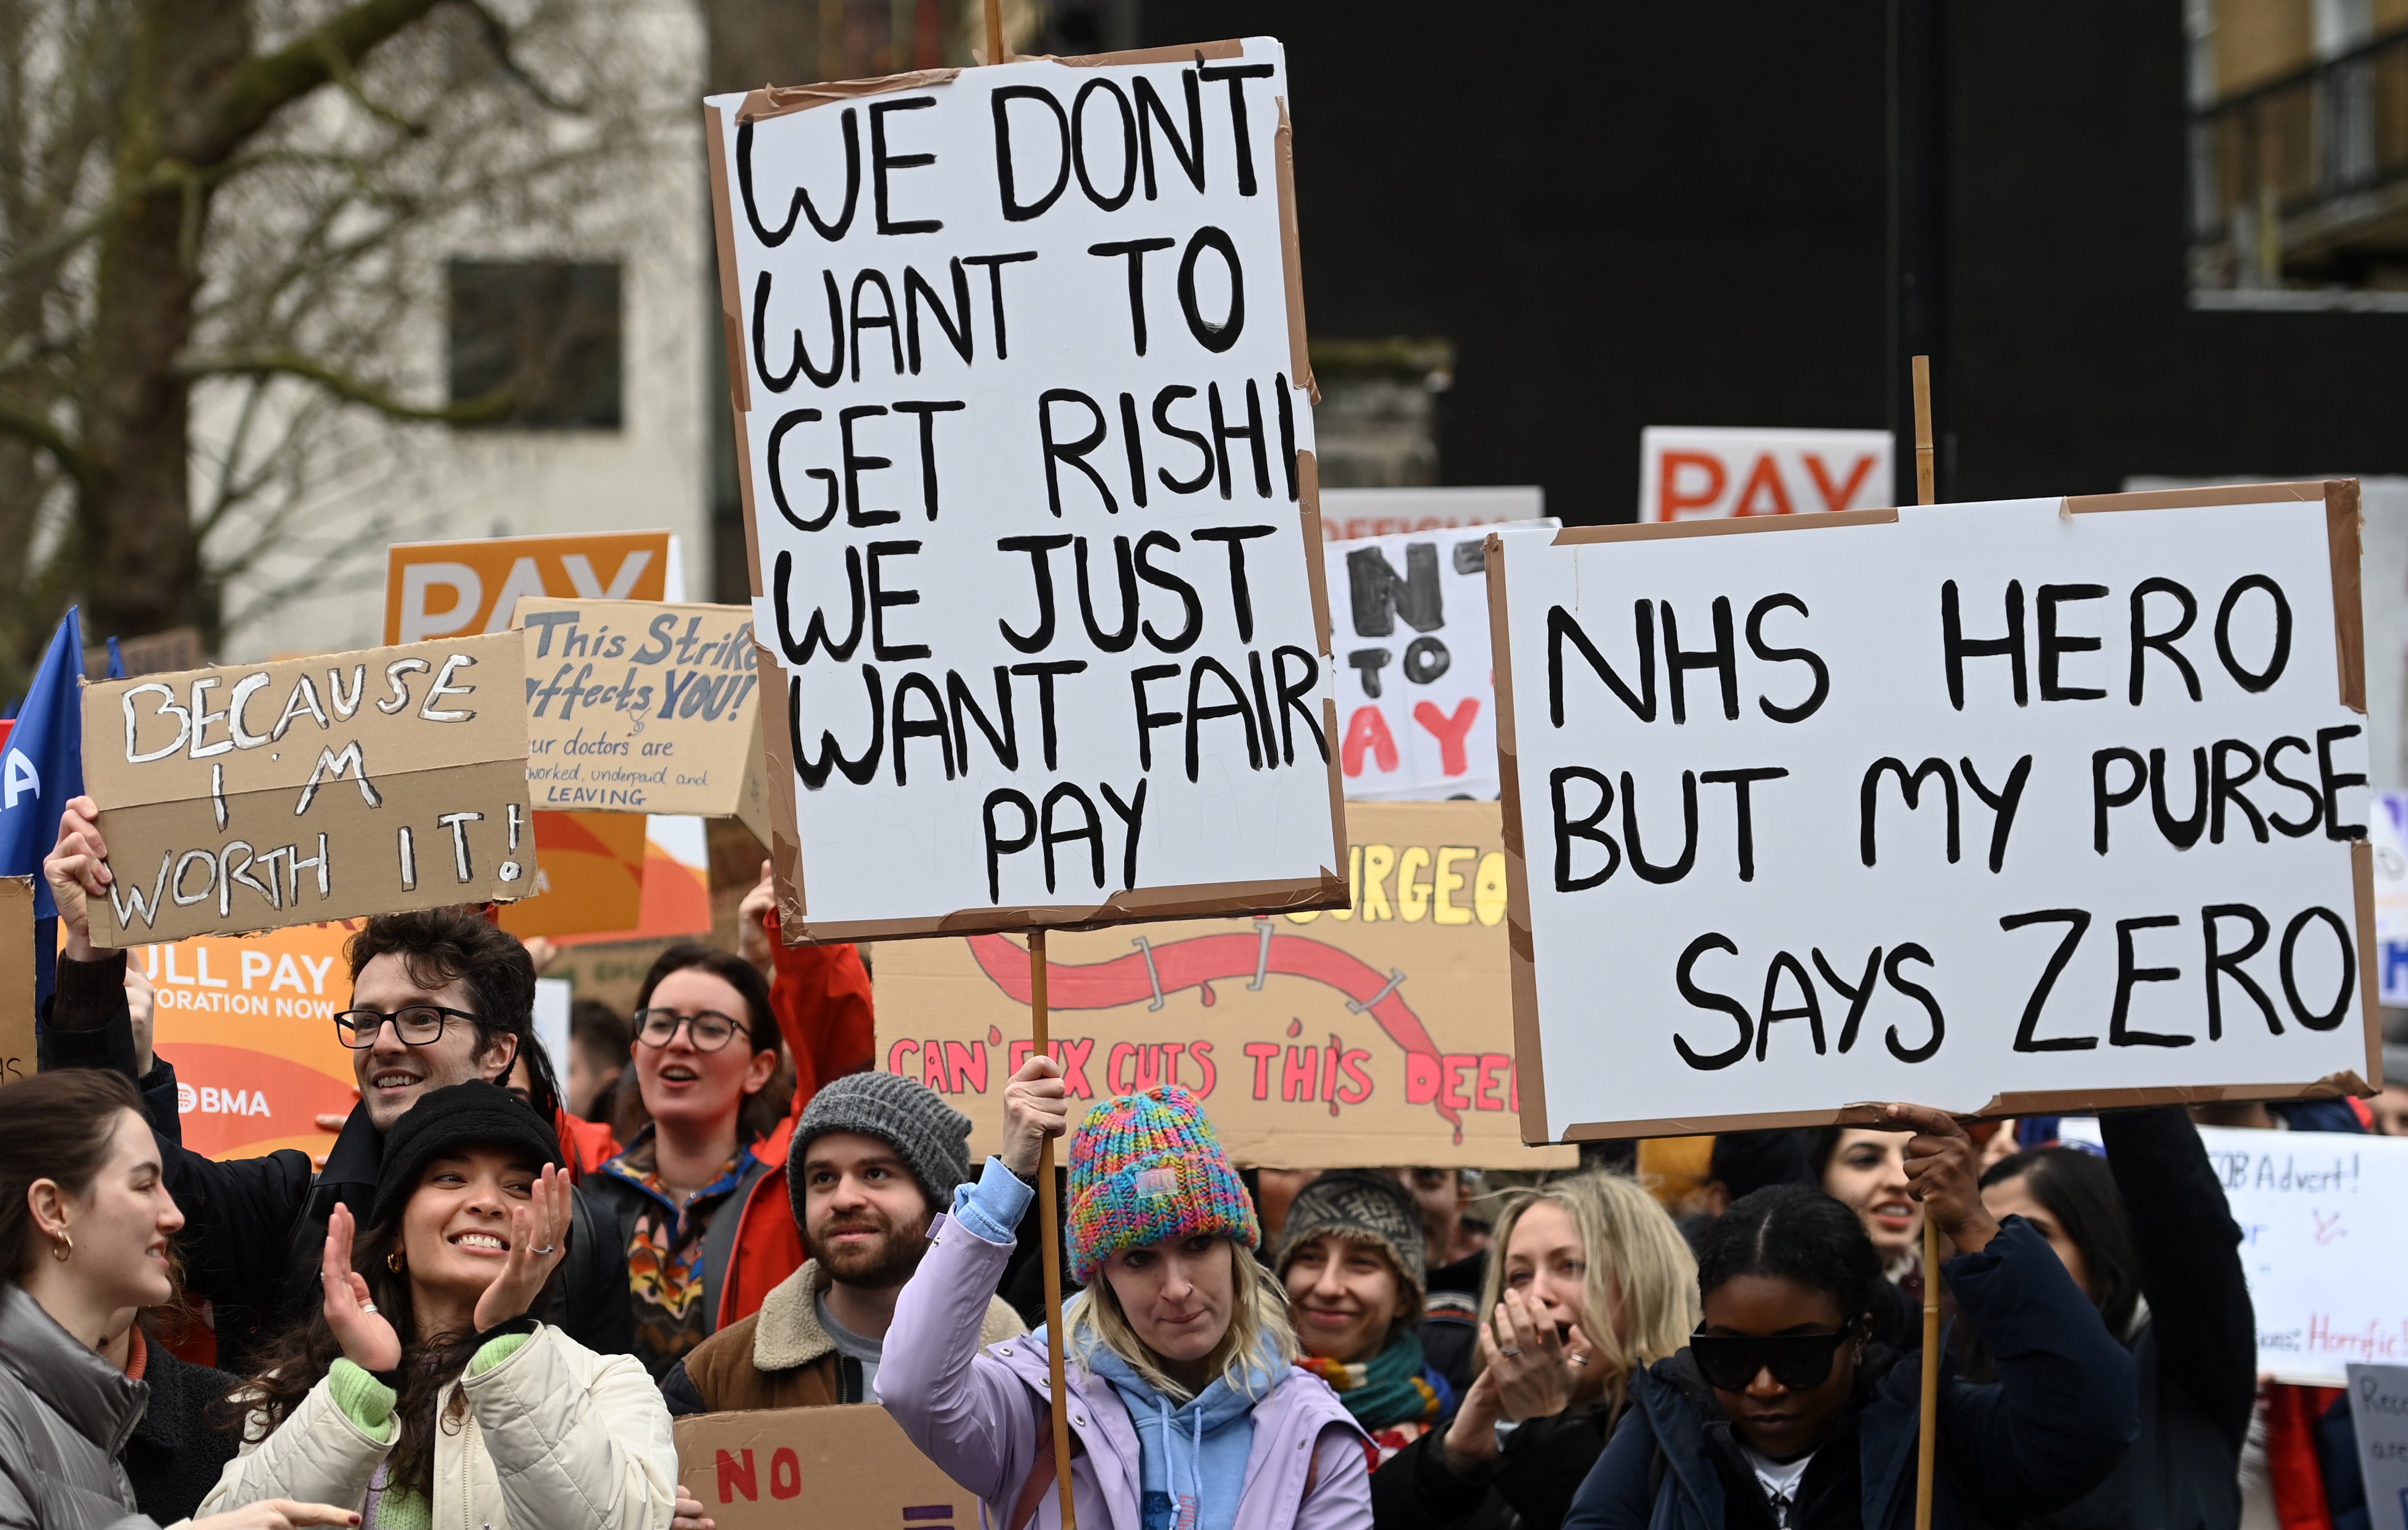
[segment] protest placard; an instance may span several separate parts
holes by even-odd
[[[2376,1052],[2355,483],[2341,481],[1652,526],[1494,534],[1489,544],[1526,1136],[1541,1141],[1832,1122],[1849,1103],[1909,1099],[1963,1113],[2035,1113],[2108,1104],[2366,1093]]]
[[[393,545],[389,548],[384,641],[394,643],[457,633],[495,633],[509,628],[522,600],[541,597],[615,602],[679,599],[684,594],[680,540],[666,530],[508,537]],[[504,912],[504,926],[522,937],[625,930],[639,923],[645,851],[640,831],[604,813],[538,809],[533,831],[544,865],[523,903]]]
[[[1365,488],[1322,488],[1320,494],[1320,522],[1325,541],[1350,541],[1404,534],[1453,531],[1537,520],[1544,515],[1544,493],[1540,485]]]
[[[1641,522],[1650,522],[1854,510],[1886,506],[1893,497],[1892,436],[1888,431],[1651,426],[1641,429]]]
[[[2353,1363],[2347,1366],[2347,1388],[2370,1525],[2376,1530],[2408,1530],[2408,1365],[2368,1365]]]
[[[2199,1132],[2243,1237],[2242,1254],[2258,1331],[2258,1371],[2283,1381],[2319,1386],[2344,1385],[2344,1367],[2359,1361],[2408,1365],[2408,1292],[2398,1273],[2408,1266],[2408,1223],[2398,1212],[2408,1200],[2408,1139],[2350,1134],[2201,1127]],[[2103,1151],[2096,1120],[2070,1116],[2061,1122],[2061,1139]]]
[[[605,601],[682,599],[684,593],[678,537],[658,530],[509,537],[391,545],[388,550],[384,641],[390,645],[442,636],[499,632],[509,627],[521,598],[545,595]]]
[[[322,1154],[332,1140],[313,1124],[317,1113],[348,1113],[356,1102],[352,1052],[340,1042],[332,1016],[349,1007],[351,984],[344,949],[358,921],[294,924],[247,937],[208,937],[133,946],[127,957],[153,984],[152,1044],[176,1068],[183,1142],[211,1158],[251,1157],[287,1147]]]
[[[201,934],[228,934],[409,908],[512,899],[528,894],[537,865],[525,781],[526,730],[520,635],[506,633],[246,665],[223,666],[89,686],[84,694],[85,771],[116,880],[91,910],[94,943],[116,948]]]
[[[1330,550],[1326,560],[1337,654],[1341,768],[1348,797],[1358,800],[1491,799],[1498,794],[1484,531],[1405,534],[1361,539]]]
[[[862,1404],[693,1415],[674,1421],[681,1485],[721,1530],[787,1530],[806,1510],[812,1521],[856,1530],[981,1530],[980,1502],[920,1452],[882,1407]]]
[[[2376,792],[2367,821],[2372,850],[2375,927],[2379,950],[2378,1000],[2386,1007],[2408,1007],[2408,793]]]
[[[631,601],[605,602],[530,596],[517,602],[516,623],[524,631],[531,795],[538,809],[733,816],[743,807],[749,761],[759,752],[758,670],[749,608]]]
[[[1288,1168],[1415,1165],[1531,1168],[1571,1165],[1571,1149],[1526,1149],[1520,1140],[1510,1013],[1502,825],[1495,803],[1350,804],[1350,906],[1263,919],[1222,918],[1049,937],[1052,1048],[1069,1081],[1074,1122],[1104,1097],[1176,1081],[1197,1094],[1238,1163]],[[874,962],[879,1067],[924,1081],[973,1119],[973,1150],[982,1155],[1000,1142],[1002,1085],[1032,1049],[1024,1030],[1029,989],[1025,951],[1001,934],[882,946]]]
[[[1038,60],[710,98],[706,120],[735,417],[760,637],[775,862],[787,938],[816,941],[1329,907],[1346,895],[1306,358],[1282,49],[1259,38],[1077,60]]]
[[[36,1071],[35,922],[33,880],[28,877],[0,878],[0,1087],[32,1077]]]

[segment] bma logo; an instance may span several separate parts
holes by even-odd
[[[245,1092],[238,1089],[223,1089],[211,1085],[197,1086],[180,1081],[178,1086],[179,1114],[227,1114],[266,1117],[272,1115],[263,1091]]]

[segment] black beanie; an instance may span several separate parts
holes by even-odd
[[[566,1165],[555,1131],[532,1106],[494,1082],[473,1080],[431,1090],[406,1112],[386,1137],[370,1222],[381,1224],[412,1195],[428,1165],[437,1158],[480,1148],[515,1152],[537,1164]]]

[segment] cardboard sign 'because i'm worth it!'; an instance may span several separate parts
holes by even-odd
[[[1909,1099],[1963,1113],[2014,1115],[2111,1106],[2363,1093],[2378,1073],[2357,484],[2342,481],[1860,511],[1778,520],[1499,534],[1489,543],[1522,1106],[1531,1141],[1830,1122],[1859,1103]]]
[[[1042,60],[711,98],[706,106],[731,376],[752,563],[776,865],[790,938],[851,939],[1343,906],[1347,858],[1339,791],[1283,53],[1274,41],[1251,39],[1068,62]]]
[[[532,892],[537,863],[525,778],[527,742],[522,636],[506,632],[250,665],[229,665],[94,685],[84,691],[85,773],[116,881],[90,913],[94,944],[119,948],[199,935],[231,934],[412,908],[515,899]]]

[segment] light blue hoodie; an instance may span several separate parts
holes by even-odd
[[[1127,1407],[1140,1442],[1142,1530],[1232,1530],[1253,1441],[1254,1398],[1218,1377],[1197,1396],[1176,1408],[1144,1380],[1133,1366],[1108,1348],[1099,1345],[1083,1358],[1091,1371],[1110,1381]],[[1275,1379],[1268,1355],[1258,1355],[1248,1377],[1255,1393],[1267,1395]]]

